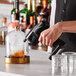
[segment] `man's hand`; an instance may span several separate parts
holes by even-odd
[[[43,45],[47,45],[51,47],[52,47],[53,43],[59,38],[62,33],[62,29],[60,21],[59,23],[55,24],[55,25],[48,29],[43,31],[40,36],[39,39],[39,40]]]

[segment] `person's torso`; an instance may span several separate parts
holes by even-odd
[[[56,0],[56,6],[55,19],[55,23],[63,21],[72,21],[76,20],[76,0]],[[65,45],[65,48],[67,48],[67,52],[68,51],[72,50],[70,51],[76,51],[76,34],[74,33],[64,33],[60,36],[60,40],[61,39],[66,42],[68,46],[67,47]]]
[[[76,20],[76,0],[56,0],[56,12],[55,19],[55,23],[62,21],[69,21]]]

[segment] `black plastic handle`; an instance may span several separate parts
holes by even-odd
[[[53,54],[54,56],[57,52],[57,55],[59,50],[59,52],[64,50],[60,48],[65,45],[65,42],[59,39],[55,42],[54,41],[53,47],[55,48],[51,54],[49,58],[51,61]],[[60,51],[60,49],[61,49],[61,50]]]

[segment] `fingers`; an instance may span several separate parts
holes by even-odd
[[[42,36],[41,34],[38,40],[38,41],[42,43]]]
[[[49,43],[49,46],[52,47],[53,45],[53,40],[51,39]]]
[[[53,35],[52,37],[53,33],[50,31],[51,32],[47,32],[48,30],[44,31],[43,31],[40,36],[39,39],[39,40],[43,45],[47,45],[51,47],[52,47],[53,43],[53,37],[52,39]]]
[[[46,42],[46,36],[47,36],[49,32],[50,31],[47,30],[43,31],[40,35],[39,40],[44,46]]]
[[[46,38],[46,34],[45,33],[41,33],[40,38],[39,36],[39,40],[44,46],[46,42],[45,36]]]
[[[62,32],[59,28],[58,24],[55,25],[48,29],[42,32],[40,36],[39,40],[43,45],[47,45],[51,47],[52,47],[53,43],[59,38],[62,33]],[[60,30],[60,31],[59,32],[59,30]]]
[[[49,45],[49,41],[47,36],[46,39],[46,45]]]
[[[42,44],[45,45],[46,41],[46,36],[43,35],[43,37]]]
[[[49,43],[51,39],[52,35],[51,37],[51,31],[46,37],[46,45],[49,45]]]

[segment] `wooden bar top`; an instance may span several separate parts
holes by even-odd
[[[0,4],[13,4],[13,2],[9,2],[13,0],[0,0]],[[25,2],[20,2],[20,4],[23,4]]]

